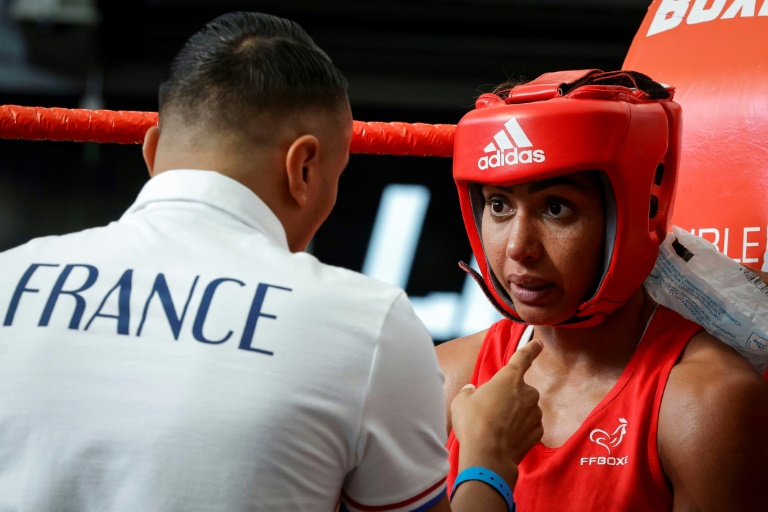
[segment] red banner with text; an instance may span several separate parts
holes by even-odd
[[[765,255],[768,230],[768,0],[654,0],[634,39],[623,65],[623,69],[640,71],[658,81],[676,86],[675,100],[683,107],[683,147],[677,195],[672,223],[714,243],[720,251],[746,266],[766,269]]]

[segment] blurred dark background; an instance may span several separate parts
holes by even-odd
[[[619,69],[651,0],[407,0],[383,1],[347,0],[217,1],[149,0],[0,0],[0,104],[51,107],[157,111],[156,91],[169,62],[186,38],[215,16],[231,10],[257,10],[293,19],[301,24],[348,77],[354,118],[361,121],[395,121],[455,124],[479,94],[510,78],[533,78],[547,71],[584,68]],[[336,209],[309,248],[323,261],[376,275],[404,286],[438,342],[485,327],[497,314],[474,294],[456,263],[471,258],[451,178],[451,159],[387,156],[353,155],[342,180]],[[38,236],[53,235],[105,224],[120,217],[148,178],[138,145],[0,140],[0,251]],[[375,236],[374,227],[388,221],[403,237],[385,229]],[[398,212],[417,212],[404,221],[393,216]],[[382,198],[388,190],[391,201],[388,208]]]

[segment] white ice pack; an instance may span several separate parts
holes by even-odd
[[[711,334],[736,349],[762,374],[768,367],[768,286],[754,273],[718,251],[712,243],[674,225],[672,230],[661,245],[659,255],[652,271],[644,284],[651,296],[659,303],[675,311],[684,317],[701,325]]]

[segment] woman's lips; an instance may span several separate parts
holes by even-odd
[[[554,283],[545,281],[540,279],[526,278],[513,278],[509,280],[510,292],[514,298],[524,303],[535,305],[544,302],[549,294],[554,290]]]

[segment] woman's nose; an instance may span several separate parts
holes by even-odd
[[[527,259],[537,260],[541,254],[541,242],[538,230],[531,218],[524,213],[518,212],[509,224],[506,252],[507,257],[515,261],[523,261]]]

